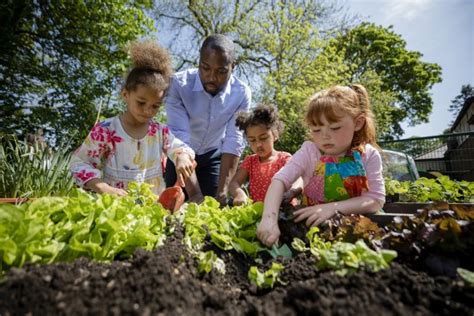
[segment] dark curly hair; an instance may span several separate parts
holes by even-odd
[[[128,53],[133,63],[133,67],[126,79],[124,88],[129,91],[134,91],[140,84],[157,89],[159,91],[166,90],[169,86],[171,77],[173,73],[171,58],[169,52],[164,48],[152,41],[145,41],[143,42],[132,42],[128,47]]]
[[[272,105],[268,104],[259,104],[249,112],[239,112],[236,118],[236,126],[245,133],[248,127],[262,125],[271,130],[278,136],[283,132],[284,126],[283,122],[279,118],[278,112],[276,108]]]

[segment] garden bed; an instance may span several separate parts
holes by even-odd
[[[355,215],[347,216],[337,215],[319,228],[307,229],[302,223],[294,225],[291,206],[282,207],[280,223],[282,248],[266,249],[256,238],[255,231],[263,210],[261,203],[221,209],[218,202],[208,197],[201,205],[188,204],[184,213],[172,216],[159,205],[148,187],[135,185],[129,188],[129,195],[122,197],[90,194],[78,189],[66,197],[46,197],[18,205],[0,204],[0,246],[2,278],[0,282],[0,315],[34,314],[43,315],[129,314],[150,315],[161,314],[288,315],[347,314],[420,314],[471,315],[474,308],[473,274],[474,266],[473,252],[474,240],[473,206],[457,206],[446,212],[446,205],[432,204],[432,209],[396,219],[386,226],[376,224],[366,217]]]
[[[224,252],[212,245],[206,247],[215,251],[226,263],[226,274],[222,275],[214,271],[202,276],[197,272],[195,260],[181,244],[183,233],[178,228],[162,247],[152,252],[137,250],[131,260],[115,261],[109,264],[96,262],[81,258],[71,263],[59,263],[48,265],[26,265],[23,269],[11,268],[0,286],[0,315],[36,314],[41,315],[131,314],[142,315],[166,314],[199,315],[297,315],[342,314],[406,315],[414,314],[471,315],[474,308],[474,288],[458,280],[440,276],[434,277],[399,263],[392,263],[390,268],[376,272],[362,271],[343,277],[330,272],[317,272],[314,266],[314,258],[303,253],[285,261],[285,269],[281,278],[288,284],[276,286],[273,290],[258,290],[248,282],[247,273],[252,260],[236,252]]]

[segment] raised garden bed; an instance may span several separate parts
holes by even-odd
[[[348,276],[342,277],[330,272],[317,272],[314,268],[314,258],[301,254],[284,262],[287,267],[282,276],[288,285],[279,285],[273,290],[259,291],[247,281],[247,270],[252,263],[249,258],[234,252],[223,252],[211,246],[226,262],[227,272],[224,276],[214,271],[202,277],[196,269],[196,262],[181,245],[182,232],[178,230],[167,241],[163,247],[151,252],[137,250],[132,259],[108,264],[94,262],[84,258],[72,262],[47,265],[28,265],[22,269],[12,269],[7,273],[5,281],[0,285],[0,315],[22,315],[26,314],[49,315],[129,314],[136,315],[300,315],[339,314],[410,315],[414,314],[461,315],[470,315],[474,307],[474,288],[459,281],[444,277],[433,277],[423,272],[414,270],[403,264],[393,263],[391,268],[377,272],[360,271]]]
[[[333,219],[315,235],[317,240],[293,226],[281,226],[283,235],[280,241],[292,246],[293,258],[274,258],[255,241],[255,222],[261,215],[261,206],[220,210],[216,201],[208,201],[199,207],[190,205],[180,222],[164,220],[162,209],[145,197],[138,203],[134,196],[115,198],[104,196],[93,197],[76,192],[71,198],[49,198],[18,206],[4,206],[6,217],[0,218],[0,225],[6,219],[19,226],[19,232],[28,227],[37,229],[36,239],[42,243],[50,238],[51,245],[66,242],[57,258],[76,258],[82,253],[99,259],[114,260],[110,263],[101,263],[85,258],[50,264],[27,264],[20,268],[13,267],[19,262],[12,259],[0,285],[0,315],[46,314],[73,315],[79,314],[202,315],[258,315],[379,314],[409,315],[414,314],[471,315],[474,308],[474,285],[455,274],[457,266],[473,271],[474,261],[472,250],[474,233],[472,220],[459,220],[459,216],[472,216],[466,211],[425,213],[418,221],[408,218],[399,220],[390,228],[377,225],[365,217],[355,216],[339,216]],[[340,251],[354,244],[358,239],[375,249],[397,249],[398,258],[377,271],[369,268],[368,261],[356,261],[360,249],[348,256],[346,252],[333,263],[332,246],[340,242]],[[267,271],[274,262],[282,264],[284,268],[273,288],[259,288],[248,280],[252,266]],[[225,275],[213,266],[204,274],[199,256],[184,245],[199,246],[199,253],[214,253],[225,265]],[[148,251],[136,249],[130,259],[121,259],[131,251],[131,241],[137,242],[142,236],[150,236],[159,248]],[[33,260],[46,254],[43,262],[60,261],[48,253],[47,243],[43,248],[25,248],[24,254]],[[292,241],[295,236],[303,239],[308,237],[311,251],[299,249]],[[23,247],[27,240],[17,238],[17,228],[8,231],[17,245]],[[363,253],[374,263],[380,264],[382,259],[371,250]],[[142,220],[138,230],[128,230],[128,224]],[[127,244],[108,244],[116,238],[123,238]],[[440,260],[442,270],[427,269]],[[314,253],[312,245],[321,246],[318,260]],[[25,212],[25,226],[19,225],[22,220],[18,209]],[[50,228],[52,224],[57,228],[49,233],[41,227]],[[338,267],[328,271],[328,265],[334,264]],[[328,260],[325,267],[321,267],[322,259]]]

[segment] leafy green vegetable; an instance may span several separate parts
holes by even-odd
[[[265,250],[256,237],[256,227],[263,211],[263,205],[261,202],[252,204],[233,207],[232,208],[226,207],[221,209],[218,202],[214,199],[206,196],[204,202],[199,205],[192,203],[188,205],[183,221],[185,228],[185,233],[184,242],[191,251],[198,252],[202,247],[207,236],[215,245],[224,250],[236,249],[235,250],[255,258],[258,252]]]
[[[21,267],[26,262],[52,263],[58,261],[69,261],[81,256],[85,256],[102,261],[110,261],[117,257],[129,257],[138,246],[146,250],[151,250],[163,244],[169,229],[164,220],[170,214],[155,202],[156,198],[144,183],[141,188],[136,187],[125,197],[89,194],[79,189],[74,190],[68,197],[45,197],[17,206],[6,204],[0,204],[0,255],[2,259],[2,270],[11,266]],[[137,205],[136,201],[140,198],[142,202]]]
[[[461,268],[457,268],[457,272],[462,279],[466,282],[472,285],[474,285],[474,272],[470,271],[466,269]]]
[[[199,252],[197,256],[198,262],[198,269],[199,273],[203,274],[204,273],[209,273],[213,268],[217,271],[222,274],[225,274],[225,264],[223,260],[219,258],[218,257],[213,251],[209,251],[205,252]]]
[[[384,249],[375,251],[369,248],[363,240],[359,240],[355,243],[342,242],[338,241],[331,243],[320,238],[318,234],[320,228],[314,227],[306,234],[310,243],[309,248],[310,252],[318,259],[316,267],[321,270],[327,270],[325,269],[335,270],[338,275],[345,275],[351,273],[362,267],[366,267],[373,271],[377,271],[388,267],[390,262],[398,255],[394,250],[388,250]],[[308,250],[303,241],[299,239],[295,238],[292,245],[295,249],[304,251]]]
[[[271,268],[264,272],[260,272],[260,271],[256,266],[252,266],[249,270],[248,277],[251,283],[255,285],[259,288],[273,288],[277,281],[282,284],[286,284],[279,277],[280,274],[284,269],[283,265],[279,264],[280,263],[273,262]]]
[[[400,182],[396,180],[386,179],[385,184],[386,192],[387,196],[394,196],[398,195],[401,201],[421,202],[434,201],[461,202],[474,202],[474,182],[452,180],[447,176],[442,176],[434,179],[421,178],[413,182],[406,181],[404,182]]]

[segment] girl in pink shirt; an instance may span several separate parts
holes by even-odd
[[[236,122],[237,127],[244,132],[251,149],[254,154],[246,157],[239,167],[229,186],[229,191],[233,197],[233,205],[241,205],[247,201],[247,195],[241,187],[248,179],[250,196],[253,201],[263,201],[272,178],[288,161],[291,157],[290,153],[277,151],[274,148],[274,142],[277,141],[283,129],[283,124],[279,119],[277,111],[273,106],[267,105],[258,105],[251,113],[243,112],[239,113]],[[301,192],[301,188],[298,189],[297,182],[294,187],[289,186],[289,190],[283,194],[285,200],[289,201]]]
[[[302,176],[304,185],[303,194],[306,207],[294,212],[296,222],[305,221],[307,226],[316,226],[338,213],[346,215],[350,214],[373,213],[380,209],[385,201],[385,192],[381,158],[376,141],[375,125],[367,91],[362,85],[354,85],[350,87],[335,86],[317,93],[310,99],[305,119],[310,128],[312,141],[306,141],[289,162],[274,176],[264,200],[264,212],[257,230],[257,237],[269,247],[279,240],[278,214],[283,193],[295,179]]]

